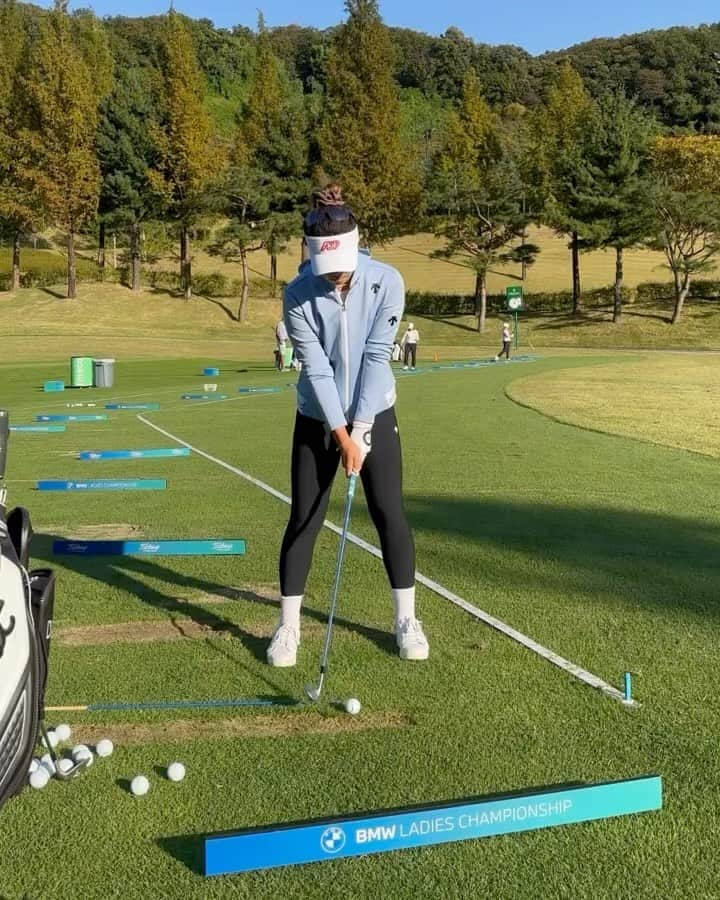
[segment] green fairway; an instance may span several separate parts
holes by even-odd
[[[610,353],[453,369],[426,369],[398,379],[398,413],[404,447],[407,505],[418,549],[418,570],[441,585],[619,688],[625,671],[633,670],[640,708],[630,711],[421,586],[418,605],[432,646],[427,664],[402,663],[394,651],[390,596],[382,564],[358,546],[348,546],[328,695],[360,698],[364,709],[356,719],[330,708],[62,714],[81,738],[110,733],[118,748],[76,781],[22,794],[0,812],[0,898],[90,898],[377,897],[661,898],[711,897],[720,877],[716,846],[718,796],[715,733],[719,704],[720,476],[716,459],[646,442],[641,424],[626,438],[575,428],[512,401],[516,388],[592,381],[607,390],[621,357]],[[79,450],[173,447],[173,441],[130,412],[110,412],[108,422],[69,424],[65,434],[12,434],[7,475],[12,503],[29,506],[35,526],[34,564],[58,569],[58,594],[48,704],[301,695],[303,684],[316,675],[338,538],[325,529],[317,545],[305,611],[303,640],[297,670],[271,670],[264,664],[265,643],[276,619],[277,557],[288,506],[231,470],[194,453],[190,458],[81,462]],[[199,875],[199,834],[579,781],[595,782],[658,772],[665,779],[665,808],[658,813],[446,846],[207,881]],[[288,495],[289,454],[295,399],[293,378],[228,347],[217,383],[228,401],[190,404],[179,396],[202,387],[205,358],[170,359],[167,346],[152,359],[117,362],[115,388],[43,396],[37,387],[59,370],[51,364],[0,364],[3,398],[14,424],[30,423],[37,413],[66,412],[68,402],[159,401],[163,409],[144,415],[150,423]],[[52,557],[52,539],[57,537],[246,538],[247,555],[232,558]],[[40,494],[33,489],[38,478],[91,478],[167,478],[166,492]],[[657,363],[626,359],[649,393],[658,390],[657,365],[673,385],[670,354]],[[352,532],[374,544],[377,540],[361,497],[353,514]],[[172,785],[157,772],[174,758],[188,766],[186,781]],[[140,772],[152,780],[148,797],[133,799],[126,782]],[[239,396],[238,386],[280,385],[280,394]],[[328,516],[341,519],[344,486],[338,478]],[[702,422],[686,419],[689,450]],[[549,410],[558,418],[559,386]]]
[[[561,421],[606,432],[638,438],[669,446],[687,449],[720,457],[720,427],[716,413],[717,398],[720,387],[720,364],[715,354],[701,358],[687,354],[662,355],[658,358],[647,358],[596,367],[548,372],[540,377],[529,377],[514,381],[507,391],[511,398]]]

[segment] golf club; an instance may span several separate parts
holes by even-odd
[[[310,701],[317,702],[320,698],[327,669],[335,611],[339,589],[340,580],[350,519],[350,515],[357,482],[357,475],[352,474],[348,480],[342,535],[341,535],[337,558],[335,576],[331,599],[325,639],[321,660],[319,680],[315,687],[309,685],[305,685],[305,694]]]

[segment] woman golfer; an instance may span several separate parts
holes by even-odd
[[[292,506],[280,556],[281,617],[266,654],[270,665],[278,667],[294,666],[300,639],[300,613],[315,542],[324,520],[332,485],[339,463],[347,476],[359,472],[372,519],[377,529],[394,602],[395,633],[401,659],[427,660],[429,645],[415,614],[414,543],[403,507],[401,447],[394,407],[396,393],[390,362],[393,343],[404,308],[404,283],[398,271],[359,252],[358,226],[351,210],[343,204],[338,190],[331,190],[305,218],[304,235],[310,258],[284,292],[284,314],[289,336],[303,366],[297,388],[298,403],[291,462]]]

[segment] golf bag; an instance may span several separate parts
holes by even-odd
[[[8,514],[5,506],[6,491],[0,487],[0,807],[23,787],[38,738],[44,713],[44,700],[48,669],[49,643],[53,612],[55,579],[52,570],[44,569],[28,572],[32,531],[29,513],[24,508],[16,508]],[[0,409],[0,483],[4,477],[9,429],[7,413]]]

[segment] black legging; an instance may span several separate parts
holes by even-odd
[[[508,360],[510,359],[511,345],[511,341],[503,341],[503,345],[501,350],[498,355],[498,359],[504,355],[505,355]]]
[[[324,521],[332,485],[341,456],[332,437],[321,422],[298,413],[294,432],[291,469],[292,481],[292,504],[290,518],[282,544],[280,563],[280,583],[283,596],[295,596],[304,594],[316,539]],[[361,470],[361,477],[371,517],[378,532],[385,565],[391,585],[395,590],[413,587],[415,578],[415,552],[412,534],[405,515],[402,494],[402,465],[401,448],[395,413],[392,408],[377,415],[372,431],[372,449]]]
[[[417,344],[413,343],[406,343],[404,351],[404,365],[407,366],[410,364],[410,359],[412,359],[411,365],[414,369],[416,365],[416,360]]]

